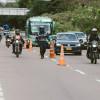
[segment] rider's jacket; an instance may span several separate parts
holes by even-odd
[[[91,42],[95,40],[98,41],[100,41],[100,39],[98,35],[99,34],[91,34],[89,38],[89,42]]]

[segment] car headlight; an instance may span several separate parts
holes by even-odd
[[[60,46],[62,45],[58,43],[55,45]]]
[[[82,44],[77,44],[75,45],[80,47],[81,45]]]

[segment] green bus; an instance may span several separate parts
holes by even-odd
[[[45,31],[45,34],[49,33],[47,34],[53,34],[54,27],[54,23],[52,19],[48,17],[37,16],[35,17],[31,17],[27,20],[26,25],[26,35],[27,39],[32,40],[32,44],[35,46],[37,46],[38,45],[36,41],[36,38],[39,34],[39,29],[41,26],[44,27]]]

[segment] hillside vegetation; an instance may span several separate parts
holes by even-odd
[[[42,15],[44,16],[48,16],[52,18],[53,18],[56,23],[55,26],[56,26],[55,28],[55,32],[62,31],[83,31],[88,33],[92,27],[97,27],[99,31],[100,29],[100,0],[52,0],[48,2],[47,1],[37,0],[21,0],[17,3],[19,3],[19,7],[26,7],[30,9],[30,12],[27,17],[34,16],[38,16]]]

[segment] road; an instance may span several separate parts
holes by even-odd
[[[55,59],[49,59],[49,54],[48,50],[45,55],[45,59],[41,60],[39,54],[39,49],[34,47],[32,52],[27,51],[29,50],[24,49],[22,55],[21,54],[19,58],[14,57],[16,56],[12,54],[11,48],[7,48],[6,49],[5,44],[3,40],[0,44],[0,100],[100,100],[100,61],[98,61],[98,64],[94,65],[96,64],[91,65],[89,60],[86,57],[86,51],[83,51],[83,52],[82,56],[68,55],[65,56],[66,64],[66,66],[58,66],[57,64],[59,57],[58,55]]]

